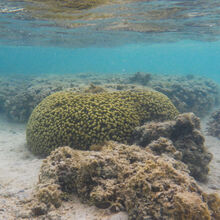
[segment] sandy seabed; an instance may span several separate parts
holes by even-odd
[[[23,200],[30,198],[32,192],[38,180],[38,175],[42,159],[37,158],[30,153],[26,148],[25,133],[25,125],[9,122],[7,120],[3,115],[0,115],[0,220],[30,219],[30,217],[25,216],[24,205]],[[64,202],[60,208],[52,212],[45,218],[39,217],[35,219],[66,220],[128,220],[127,214],[122,212],[115,214],[111,214],[106,210],[98,209],[95,207],[80,203],[78,198],[73,196],[73,200],[70,202]],[[220,195],[220,140],[214,137],[206,136],[206,145],[210,152],[213,153],[214,158],[210,164],[210,171],[208,181],[204,184],[199,183],[205,192],[218,192]],[[202,123],[202,129],[205,133],[206,122],[205,119]]]

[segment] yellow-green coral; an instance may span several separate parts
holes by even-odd
[[[162,120],[174,118],[178,113],[176,109],[169,99],[164,95],[158,92],[150,91],[139,91],[135,92],[127,91],[121,92],[92,94],[82,94],[71,92],[57,92],[47,97],[35,108],[30,117],[27,126],[26,135],[28,146],[33,153],[43,155],[47,155],[53,150],[58,147],[67,145],[73,148],[82,149],[87,149],[93,144],[98,144],[108,140],[114,140],[120,142],[124,142],[128,141],[134,128],[146,121],[153,120]]]

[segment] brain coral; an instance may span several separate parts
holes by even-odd
[[[73,148],[80,149],[87,149],[93,144],[98,144],[108,140],[114,140],[120,142],[126,142],[129,138],[135,127],[146,121],[153,120],[164,120],[174,118],[178,113],[176,109],[169,99],[164,95],[158,92],[152,91],[139,91],[135,92],[129,91],[105,93],[93,94],[85,94],[70,92],[57,92],[47,97],[35,108],[30,117],[27,125],[26,136],[28,146],[33,153],[41,155],[47,155],[53,150],[58,147],[67,145]]]

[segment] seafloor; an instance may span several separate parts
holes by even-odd
[[[206,130],[208,118],[214,108],[217,108],[219,101],[218,85],[211,80],[191,75],[185,76],[155,76],[148,73],[138,73],[130,75],[125,75],[117,74],[104,76],[93,74],[64,75],[32,76],[15,79],[14,76],[0,77],[0,183],[0,219],[8,220],[19,219],[30,219],[29,215],[24,208],[24,201],[28,201],[37,184],[39,171],[43,159],[36,157],[26,148],[25,129],[25,125],[34,107],[45,97],[56,91],[67,90],[82,92],[99,92],[103,90],[109,91],[132,90],[147,88],[153,89],[165,93],[171,100],[180,112],[193,112],[201,118],[202,132],[205,138],[205,144],[208,150],[213,154],[213,158],[209,166],[210,170],[208,176],[208,180],[204,183],[197,182],[205,192],[210,193],[216,192],[220,195],[220,140],[215,137],[208,136]],[[111,213],[109,210],[101,209],[81,203],[74,194],[71,199],[62,203],[61,207],[48,213],[47,216],[37,217],[37,219],[68,220],[66,219],[117,220],[129,219],[125,212]]]

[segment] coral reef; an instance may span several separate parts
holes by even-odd
[[[142,85],[146,85],[144,86],[148,85],[148,84],[152,77],[150,73],[144,73],[138,72],[136,73],[128,79],[129,83],[136,83]]]
[[[1,76],[0,79],[0,112],[5,112],[5,102],[8,101],[9,98],[14,97],[17,93],[22,92],[26,84],[29,79],[27,76],[27,79],[23,79],[22,75],[19,79],[17,79],[14,77],[6,77]]]
[[[14,121],[26,123],[32,111],[35,107],[42,99],[56,91],[71,90],[82,92],[92,92],[92,93],[108,91],[118,91],[131,90],[136,91],[145,87],[152,88],[167,95],[171,100],[180,112],[194,112],[197,116],[202,117],[206,115],[211,109],[219,103],[219,89],[217,84],[210,80],[192,75],[183,76],[161,75],[157,75],[139,72],[133,75],[127,74],[110,74],[106,75],[102,74],[93,74],[85,73],[70,75],[62,75],[62,77],[58,75],[44,75],[44,77],[26,76],[19,76],[19,78],[9,76],[0,78],[0,111],[5,112],[8,118]]]
[[[53,87],[55,88],[40,85],[38,86],[32,86],[31,88],[27,88],[26,91],[21,91],[16,94],[16,95],[12,96],[5,101],[4,105],[4,109],[6,114],[8,118],[14,121],[21,122],[26,122],[31,114],[31,113],[36,106],[46,97],[54,92],[62,90],[62,89],[58,87],[59,88]]]
[[[190,174],[196,179],[201,181],[205,181],[209,170],[208,165],[212,158],[212,154],[208,152],[204,144],[205,140],[200,130],[200,122],[199,118],[192,113],[185,113],[178,116],[176,120],[156,123],[154,122],[147,123],[140,127],[138,127],[134,130],[132,143],[134,143],[143,147],[149,148],[158,155],[162,154],[165,149],[168,149],[171,154],[173,151],[168,140],[173,144],[178,152],[175,153],[174,158],[180,160],[186,164],[190,170]]]
[[[140,125],[149,120],[162,120],[173,119],[178,113],[175,107],[166,96],[158,92],[150,91],[141,91],[137,92],[125,91],[124,92],[102,93],[95,94],[89,93],[89,94],[70,92],[58,92],[51,95],[46,98],[35,108],[30,117],[27,126],[26,134],[28,146],[33,153],[41,155],[47,155],[53,150],[58,147],[67,145],[74,148],[82,149],[86,149],[93,144],[97,144],[107,140],[113,140],[121,142],[126,142],[130,136],[135,127]]]
[[[219,101],[219,86],[211,80],[204,78],[196,76],[190,75],[185,76],[162,76],[155,80],[151,79],[149,86],[158,91],[168,96],[180,112],[194,112],[197,116],[202,117],[206,116],[209,112],[214,106],[218,105]]]
[[[219,109],[214,112],[212,114],[209,118],[209,120],[207,124],[207,131],[209,135],[216,137],[220,139],[220,109]]]
[[[47,76],[47,78],[43,79],[39,77],[27,77],[27,75],[25,79],[22,76],[18,79],[14,78],[14,81],[10,78],[6,78],[0,82],[0,111],[4,112],[9,119],[13,121],[20,122],[27,122],[28,119],[33,109],[46,97],[54,92],[68,89],[69,90],[76,86],[73,81],[74,80],[69,80],[67,76],[65,77],[66,81],[65,82],[57,77],[51,77]],[[76,89],[78,88],[73,88]]]
[[[61,205],[62,200],[67,199],[69,194],[76,193],[82,201],[104,209],[109,208],[112,212],[127,211],[130,220],[155,219],[162,219],[166,220],[171,219],[219,219],[220,215],[220,197],[216,194],[205,194],[199,187],[193,178],[188,175],[188,171],[186,167],[183,163],[165,155],[157,156],[135,145],[130,146],[110,141],[101,147],[100,151],[85,151],[75,150],[68,147],[62,147],[55,150],[44,160],[40,170],[39,181],[36,191],[30,203],[26,206],[31,212],[32,216],[44,214],[49,211]]]
[[[85,93],[99,93],[106,92],[106,90],[100,86],[95,85],[91,83],[89,87],[84,90]]]

